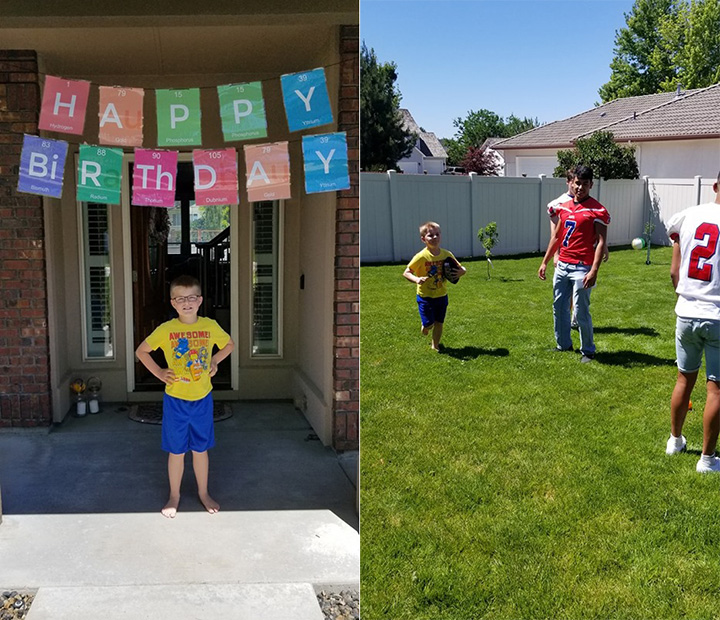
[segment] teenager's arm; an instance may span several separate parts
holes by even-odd
[[[214,376],[217,372],[218,364],[228,357],[233,351],[235,347],[233,340],[229,339],[228,343],[221,349],[218,350],[212,357],[210,363],[210,377]]]
[[[136,350],[135,354],[139,361],[157,378],[167,385],[172,385],[176,379],[175,372],[168,368],[161,368],[153,359],[150,354],[153,350],[145,339]]]
[[[600,264],[602,262],[605,253],[607,228],[603,223],[597,222],[594,225],[597,238],[597,243],[593,260],[593,264],[590,270],[585,276],[583,280],[583,288],[590,288],[595,285]]]
[[[548,263],[555,253],[560,243],[560,226],[555,226],[555,233],[549,240],[547,249],[538,272],[538,277],[542,280],[546,280],[546,268]]]
[[[674,290],[676,290],[679,282],[679,278],[681,258],[680,246],[678,240],[673,240],[673,250],[671,264],[670,275]]]

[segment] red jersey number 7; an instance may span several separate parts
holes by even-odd
[[[711,263],[707,262],[717,251],[718,239],[720,235],[720,231],[717,224],[703,223],[696,228],[694,239],[704,241],[707,235],[707,243],[704,245],[696,245],[691,252],[690,257],[688,271],[688,276],[691,278],[704,281],[710,281],[712,277],[712,271],[713,267]],[[700,266],[700,260],[706,261]]]

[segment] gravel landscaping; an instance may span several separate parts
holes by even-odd
[[[25,619],[35,595],[35,592],[25,591],[21,592],[15,591],[3,591],[0,597],[0,620],[16,620]]]
[[[359,595],[358,591],[352,590],[344,590],[339,593],[335,593],[322,591],[317,595],[325,620],[358,620],[360,617],[359,602]]]
[[[359,601],[359,593],[354,590],[344,590],[338,593],[321,591],[317,596],[325,620],[360,620]],[[21,592],[15,591],[4,591],[0,596],[0,620],[22,620],[26,617],[35,596],[35,592],[25,591]]]

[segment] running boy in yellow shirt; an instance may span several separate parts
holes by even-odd
[[[420,237],[426,247],[413,257],[403,273],[403,277],[417,285],[417,302],[422,324],[421,331],[423,335],[427,335],[432,327],[432,349],[438,351],[442,334],[448,302],[447,290],[443,273],[443,264],[446,258],[451,257],[458,265],[455,271],[455,276],[460,277],[466,273],[466,269],[457,261],[451,252],[440,247],[441,228],[439,224],[429,221],[420,226]]]

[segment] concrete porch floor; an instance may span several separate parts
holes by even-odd
[[[232,402],[233,418],[216,423],[216,446],[210,451],[210,492],[222,507],[219,515],[207,515],[197,499],[190,456],[186,464],[179,515],[171,521],[158,513],[167,498],[166,454],[160,450],[160,426],[137,423],[127,418],[127,406],[106,403],[101,414],[67,419],[61,425],[48,429],[0,430],[0,478],[3,518],[0,528],[0,586],[4,589],[40,589],[27,618],[34,620],[45,618],[195,617],[236,618],[321,618],[312,590],[328,586],[357,587],[359,580],[359,540],[356,507],[356,454],[337,455],[314,438],[310,425],[289,403]]]

